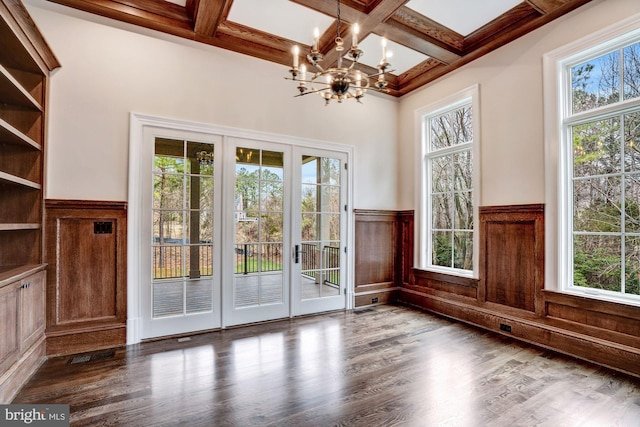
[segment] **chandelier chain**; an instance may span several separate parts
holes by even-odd
[[[337,3],[337,19],[336,34],[336,38],[339,39],[340,39],[340,26],[341,22],[340,7],[340,0],[338,0]]]

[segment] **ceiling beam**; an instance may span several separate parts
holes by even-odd
[[[193,29],[192,20],[184,8],[162,0],[154,1],[141,1],[131,2],[104,0],[49,0],[52,2],[109,18],[186,38],[192,38]]]
[[[404,6],[408,0],[386,0],[376,2],[368,14],[349,4],[341,4],[341,20],[348,23],[358,23],[360,27],[360,35],[361,39],[372,33],[380,35],[444,63],[451,63],[460,57],[459,53],[463,42],[462,36],[428,19]],[[330,16],[337,17],[337,10],[334,4],[320,0],[291,0],[296,3]],[[325,56],[325,64],[333,64],[337,62],[338,54],[334,49],[335,45],[333,38],[327,38],[323,36],[320,48]],[[351,39],[343,35],[345,52],[351,48]],[[420,31],[415,30],[420,25],[428,25],[429,29]]]
[[[230,21],[226,21],[218,26],[215,38],[208,36],[203,36],[197,40],[219,47],[291,67],[292,61],[291,50],[294,44],[292,41]],[[301,46],[301,49],[310,48],[306,46]]]
[[[193,18],[194,24],[194,29],[195,33],[207,36],[214,36],[217,28],[221,21],[221,19],[227,3],[231,2],[233,0],[225,0],[221,1],[217,0],[194,0],[198,4],[194,9],[194,14]]]
[[[451,51],[454,50],[459,52],[463,49],[464,43],[464,37],[458,33],[450,29],[443,25],[438,23],[407,7],[400,7],[386,23],[401,26],[404,28],[413,30],[415,33],[423,35],[427,39],[440,46]]]
[[[587,0],[524,0],[509,11],[465,37],[405,6],[408,0],[341,0],[341,34],[346,52],[351,46],[351,24],[359,23],[361,39],[372,33],[382,36],[429,57],[427,60],[399,75],[388,75],[390,94],[394,96],[404,95],[446,74],[591,1]],[[120,21],[230,50],[291,67],[291,47],[300,43],[231,22],[227,18],[234,0],[186,0],[185,7],[163,0],[48,0],[67,6]],[[335,49],[335,21],[323,33],[319,41],[320,51],[326,55],[322,65],[326,68],[337,62],[339,56]],[[327,0],[290,0],[296,3],[337,19],[336,2]],[[375,73],[376,69],[357,63],[356,67],[369,74]],[[299,47],[306,53],[311,47],[303,44]]]
[[[465,37],[465,46],[464,50],[465,54],[469,53],[477,49],[487,47],[487,45],[493,45],[497,41],[503,44],[507,41],[499,41],[510,37],[510,35],[521,34],[521,29],[530,23],[539,21],[540,14],[526,2],[522,2],[507,12]]]
[[[581,6],[592,0],[569,0],[560,7],[547,14],[540,16],[536,19],[531,19],[533,8],[526,2],[520,4],[510,11],[511,14],[496,20],[466,38],[465,43],[470,39],[476,38],[475,45],[469,48],[465,47],[465,53],[460,59],[449,65],[442,64],[430,68],[424,72],[418,73],[413,78],[399,79],[399,94],[404,95],[431,82],[496,49],[507,44],[512,41]],[[511,21],[509,28],[505,28],[502,32],[494,37],[488,36],[491,25],[500,25],[499,22],[505,23]],[[513,20],[513,16],[528,16],[521,21]],[[525,13],[528,8],[529,14]]]
[[[568,2],[565,0],[526,0],[526,4],[527,3],[542,15],[549,13],[559,8]]]

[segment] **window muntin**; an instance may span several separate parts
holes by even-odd
[[[565,65],[564,71],[569,77],[569,113],[564,117],[565,139],[563,143],[567,148],[566,185],[567,203],[564,209],[569,241],[566,245],[570,267],[567,271],[567,277],[561,280],[566,290],[640,301],[640,154],[638,147],[640,140],[640,41],[627,42],[617,46],[609,41],[607,50],[599,52],[595,57],[582,59],[574,55],[573,64]]]
[[[152,255],[153,260],[152,313],[153,318],[209,312],[213,309],[213,232],[214,168],[212,162],[201,161],[198,156],[205,152],[213,160],[214,146],[208,143],[159,137],[155,139],[153,165],[153,214]]]
[[[471,100],[467,99],[462,102],[453,105],[424,117],[425,150],[427,202],[426,226],[427,230],[427,267],[452,272],[458,271],[463,274],[473,273],[474,245],[473,162],[473,121]]]

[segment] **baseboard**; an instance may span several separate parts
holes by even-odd
[[[46,349],[47,356],[58,356],[90,352],[110,348],[122,346],[126,344],[126,325],[114,325],[98,329],[77,330],[58,332],[47,332]]]
[[[25,352],[19,360],[0,377],[0,403],[5,404],[11,402],[20,390],[46,359],[46,345],[44,335],[29,349]]]
[[[640,377],[640,348],[626,345],[562,328],[546,323],[543,318],[537,319],[526,313],[520,317],[512,311],[508,313],[502,313],[463,301],[446,299],[435,295],[402,289],[398,293],[398,302],[419,308],[467,323],[538,346],[549,349],[583,360],[591,362],[635,376]]]
[[[355,293],[355,307],[361,307],[370,305],[383,304],[387,304],[395,301],[397,293],[400,288],[398,287],[394,287],[390,288]]]

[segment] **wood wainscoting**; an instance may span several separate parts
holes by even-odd
[[[413,260],[413,211],[354,210],[355,218],[355,306],[359,307],[367,305],[387,303],[395,300],[395,294],[400,288],[403,282],[409,282]]]
[[[539,204],[513,206],[481,207],[479,211],[480,264],[478,280],[414,269],[410,283],[403,283],[397,293],[397,301],[456,319],[527,342],[635,375],[640,377],[640,307],[544,290],[544,206]],[[403,250],[413,251],[413,241],[406,241]]]
[[[61,200],[45,200],[46,246],[46,262],[50,265],[47,277],[47,355],[73,354],[126,344],[126,223],[127,215],[125,202]]]

